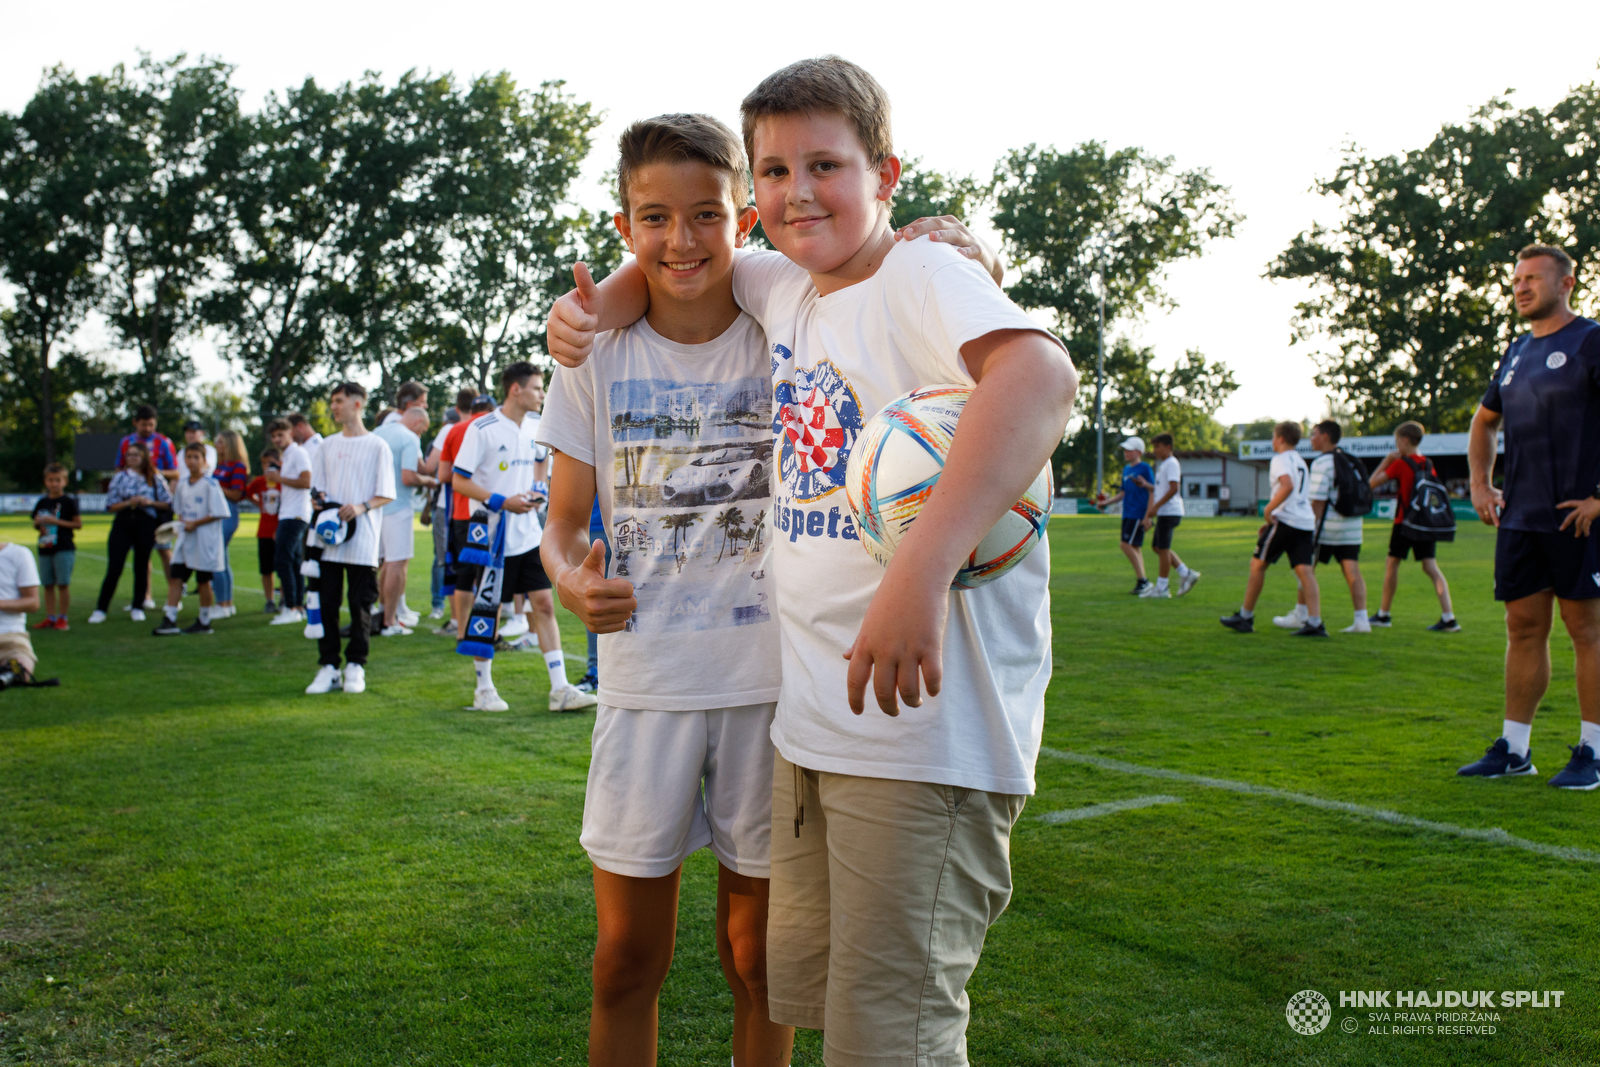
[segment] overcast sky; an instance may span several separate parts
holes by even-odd
[[[797,58],[835,51],[869,68],[892,96],[896,143],[934,168],[987,175],[1003,151],[1033,142],[1066,147],[1088,139],[1170,155],[1183,167],[1208,167],[1233,193],[1246,221],[1235,238],[1172,270],[1169,287],[1180,306],[1135,328],[1166,363],[1193,346],[1233,367],[1242,387],[1220,414],[1224,422],[1320,415],[1326,403],[1305,352],[1290,345],[1289,319],[1301,289],[1260,277],[1269,260],[1328,206],[1308,192],[1314,177],[1330,174],[1346,141],[1383,154],[1423,145],[1443,122],[1460,120],[1497,92],[1515,88],[1517,102],[1546,105],[1595,76],[1600,52],[1600,3],[1552,6],[1536,25],[1532,9],[1461,0],[1449,3],[1231,4],[922,3],[696,4],[587,3],[353,4],[330,0],[241,5],[153,1],[137,4],[82,0],[72,4],[10,3],[0,44],[0,109],[23,107],[44,68],[60,62],[82,75],[137,61],[137,53],[212,55],[233,63],[252,108],[265,93],[313,76],[325,83],[414,68],[467,76],[505,68],[526,85],[557,78],[608,115],[589,163],[591,176],[608,168],[616,135],[629,120],[667,111],[706,111],[736,126],[738,101],[763,75]],[[226,378],[226,366],[208,355],[198,360],[202,379]],[[579,194],[593,208],[610,204],[592,185]]]

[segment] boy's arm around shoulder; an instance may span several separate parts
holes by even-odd
[[[637,321],[649,309],[649,296],[644,274],[633,261],[629,260],[598,284],[593,281],[584,262],[574,266],[575,288],[564,294],[553,303],[547,319],[546,346],[551,357],[564,367],[578,367],[589,357],[597,333],[625,327]]]
[[[861,713],[869,679],[880,709],[897,715],[896,692],[912,708],[921,704],[918,670],[931,696],[938,693],[942,680],[942,644],[952,579],[976,545],[1027,490],[1062,438],[1078,387],[1078,375],[1062,346],[1041,330],[997,329],[962,345],[961,356],[977,384],[963,411],[942,472],[917,522],[912,523],[889,565],[847,659],[849,700],[853,711]]]

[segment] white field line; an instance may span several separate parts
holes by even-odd
[[[1093,818],[1129,810],[1133,810],[1158,805],[1182,803],[1182,798],[1168,795],[1153,795],[1117,801],[1100,803],[1074,809],[1061,810],[1047,813],[1037,816],[1038,821],[1054,824]]]
[[[1133,764],[1093,755],[1041,748],[1041,754],[1057,759],[1123,773],[1176,781],[1239,793],[1260,796],[1381,821],[1394,825],[1518,848],[1546,856],[1586,863],[1600,864],[1600,852],[1574,847],[1550,845],[1516,837],[1499,828],[1481,829],[1427,820],[1388,810],[1237,781],[1194,775],[1182,772]]]

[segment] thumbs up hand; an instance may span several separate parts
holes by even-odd
[[[574,368],[582,365],[591,352],[599,323],[600,293],[585,264],[579,261],[574,267],[575,288],[557,299],[552,306],[548,317],[546,346],[550,355],[563,366]]]
[[[624,579],[609,579],[605,577],[605,541],[595,538],[588,554],[578,567],[559,567],[555,583],[562,603],[582,620],[588,629],[596,633],[620,632],[638,608],[632,583]]]

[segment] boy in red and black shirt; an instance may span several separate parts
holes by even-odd
[[[1438,632],[1459,632],[1460,626],[1453,612],[1448,583],[1436,562],[1437,541],[1416,539],[1407,535],[1401,524],[1414,491],[1417,471],[1429,469],[1431,463],[1419,450],[1425,430],[1418,422],[1408,421],[1397,427],[1394,435],[1396,450],[1390,453],[1371,476],[1370,484],[1375,488],[1396,480],[1399,489],[1387,558],[1380,611],[1371,619],[1371,626],[1392,626],[1390,609],[1397,588],[1399,565],[1411,553],[1432,581],[1441,606],[1441,618],[1427,629]]]
[[[256,537],[258,548],[258,568],[266,601],[264,612],[274,615],[279,609],[274,597],[275,537],[277,532],[280,491],[277,475],[281,467],[281,452],[275,447],[268,446],[260,455],[263,474],[250,480],[245,488],[245,496],[258,506],[260,515]]]

